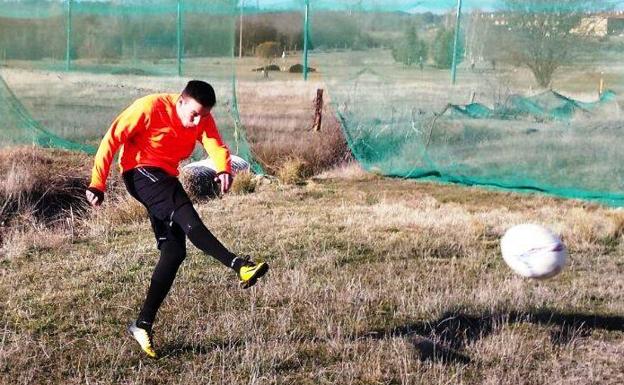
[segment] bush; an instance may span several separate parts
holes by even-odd
[[[416,63],[422,63],[426,61],[427,53],[427,44],[417,36],[415,27],[412,24],[406,31],[404,39],[393,46],[392,55],[395,61],[410,66]]]
[[[278,65],[274,64],[270,64],[272,65],[268,65],[253,69],[252,71],[254,72],[269,71],[281,71],[281,69]]]
[[[331,120],[329,115],[325,113],[326,117],[321,132],[307,131],[299,132],[295,135],[290,132],[285,132],[283,136],[271,137],[261,140],[255,137],[260,136],[257,128],[251,127],[248,131],[252,146],[252,151],[262,166],[269,174],[278,176],[283,170],[285,163],[292,163],[294,158],[304,163],[309,175],[314,175],[330,169],[351,159],[351,153],[340,127],[337,122]]]
[[[289,67],[288,72],[291,73],[303,73],[304,67],[302,64],[297,63]],[[308,67],[308,72],[316,72],[316,69],[312,67]]]
[[[244,194],[253,193],[256,188],[256,181],[253,174],[248,171],[237,173],[234,179],[231,189],[232,193],[240,194]]]
[[[294,157],[287,160],[283,163],[278,171],[277,175],[280,181],[285,184],[299,184],[303,182],[307,178],[313,175],[310,165],[298,157]]]
[[[439,68],[450,68],[452,64],[454,44],[454,31],[441,28],[437,33],[432,48],[432,54],[435,65]],[[459,59],[458,64],[464,56],[463,38],[458,40],[458,47],[457,58]]]
[[[261,58],[269,60],[273,59],[281,55],[282,51],[279,43],[272,41],[267,41],[269,42],[264,42],[257,46],[256,51],[256,55]]]
[[[92,161],[88,155],[68,151],[44,149],[31,147],[18,147],[0,149],[0,199],[3,203],[0,207],[0,225],[11,225],[12,220],[21,215],[27,214],[39,221],[47,222],[52,221],[67,210],[71,209],[78,214],[86,208],[85,190],[90,180],[90,172]]]

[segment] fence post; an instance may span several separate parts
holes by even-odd
[[[305,3],[304,29],[304,33],[303,64],[303,77],[306,81],[308,77],[308,44],[309,22],[309,0],[306,0]]]
[[[459,39],[461,16],[462,0],[458,0],[457,5],[457,10],[455,32],[454,38],[453,53],[451,75],[451,85],[455,85],[456,81],[456,77],[458,57],[458,51]]]
[[[65,70],[70,72],[71,66],[71,50],[72,20],[72,0],[67,0],[67,4],[66,27],[66,61]]]
[[[244,0],[242,0],[241,3],[240,7],[239,24],[239,59],[241,59],[243,54],[243,50],[242,46],[243,44],[243,20],[244,4]]]
[[[177,3],[177,72],[178,76],[182,76],[182,64],[183,42],[183,38],[182,33],[183,35],[182,27],[183,29],[182,18],[182,0],[178,0]]]
[[[315,116],[314,118],[313,129],[317,132],[321,130],[322,119],[323,99],[323,89],[317,89],[316,97],[314,101]]]

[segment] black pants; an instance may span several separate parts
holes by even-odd
[[[178,179],[169,175],[161,169],[156,167],[138,167],[123,173],[123,179],[129,193],[147,209],[160,254],[160,258],[153,273],[145,302],[137,320],[152,325],[159,308],[171,287],[179,267],[186,256],[186,237],[201,250],[217,259],[226,266],[236,268],[233,263],[236,256],[224,247],[204,225]]]

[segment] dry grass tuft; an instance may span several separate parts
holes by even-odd
[[[314,117],[313,99],[316,94],[316,88],[323,88],[322,84],[293,83],[280,85],[268,92],[264,87],[260,88],[257,84],[241,84],[240,96],[241,117],[254,155],[268,173],[272,175],[277,175],[283,164],[297,158],[305,162],[312,176],[331,169],[351,159],[351,154],[340,125],[328,101],[323,108],[323,121],[321,131],[311,130]]]
[[[304,182],[306,178],[310,177],[312,175],[312,171],[310,165],[306,162],[300,159],[295,157],[296,158],[291,158],[283,162],[277,173],[277,175],[280,181],[285,184],[299,184]]]
[[[77,234],[77,227],[75,221],[69,216],[63,221],[58,221],[53,224],[40,222],[30,214],[22,214],[17,218],[17,222],[23,224],[20,226],[15,226],[8,228],[0,234],[0,259],[5,258],[11,260],[21,256],[30,255],[42,252],[53,252],[64,253],[68,251]]]
[[[91,159],[87,155],[67,151],[44,149],[32,147],[19,147],[0,150],[0,202],[4,202],[0,208],[0,223],[8,223],[14,218],[22,213],[29,212],[38,220],[44,221],[52,221],[66,210],[72,209],[76,212],[82,212],[86,206],[84,191],[87,186],[90,177]]]
[[[184,189],[191,198],[196,199],[202,199],[219,196],[219,186],[212,178],[208,178],[205,174],[198,173],[196,172],[182,171],[178,177]]]
[[[281,136],[271,136],[264,139],[258,139],[259,134],[253,132],[249,135],[254,155],[271,175],[276,175],[286,162],[290,162],[293,158],[297,158],[306,163],[311,176],[333,168],[348,161],[350,157],[350,152],[339,126],[322,132],[305,131],[299,132],[285,133]]]
[[[231,192],[237,194],[244,194],[253,193],[256,189],[257,181],[254,175],[251,172],[247,171],[238,173],[234,178],[233,183],[231,187]]]
[[[89,183],[93,158],[86,154],[55,149],[49,149],[34,147],[15,147],[0,149],[0,245],[11,253],[20,248],[22,240],[28,241],[33,234],[45,234],[60,226],[70,227],[72,234],[82,231],[84,223],[80,219],[91,212],[85,198],[85,190]],[[131,222],[136,215],[136,205],[121,195],[121,184],[118,174],[114,171],[109,180],[104,206],[104,210],[95,210],[96,214],[103,212],[110,217],[107,225],[124,225]],[[46,237],[35,235],[30,242],[35,244]]]

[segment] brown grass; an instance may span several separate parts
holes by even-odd
[[[257,184],[257,180],[251,172],[241,172],[236,175],[233,181],[231,188],[231,192],[235,194],[245,194],[252,193],[256,190]]]
[[[335,384],[620,384],[624,379],[620,359],[624,351],[624,299],[621,281],[624,213],[583,202],[392,179],[366,174],[352,166],[325,173],[303,185],[289,186],[270,184],[252,194],[232,194],[197,205],[208,227],[231,249],[269,261],[272,270],[254,290],[239,290],[234,274],[189,245],[189,254],[156,323],[156,343],[164,357],[158,361],[146,360],[124,332],[125,323],[135,317],[158,256],[143,208],[130,201],[109,199],[107,205],[86,218],[51,229],[42,228],[11,236],[21,247],[2,246],[13,254],[0,260],[0,383],[127,384],[209,383],[300,384],[330,383]],[[547,225],[562,235],[570,251],[570,264],[558,277],[544,281],[525,280],[513,274],[499,258],[498,239],[510,225],[531,221]],[[28,238],[39,237],[35,246],[27,246]]]
[[[32,147],[0,149],[0,205],[0,223],[8,224],[17,215],[28,213],[38,220],[47,221],[53,220],[65,211],[71,209],[81,211],[85,206],[84,192],[90,178],[91,159],[86,155],[58,150],[43,150]]]
[[[308,177],[312,176],[313,173],[309,164],[302,160],[298,158],[291,158],[284,161],[280,167],[277,172],[277,176],[282,183],[289,184],[298,184],[303,182]]]
[[[240,114],[254,155],[269,174],[277,176],[286,163],[292,163],[294,158],[305,164],[307,175],[314,175],[335,167],[351,159],[351,155],[339,123],[336,119],[328,99],[326,98],[323,109],[323,118],[321,130],[317,132],[312,129],[314,114],[313,102],[316,89],[326,87],[321,83],[292,82],[273,87],[270,92],[257,84],[241,84],[239,91]]]
[[[45,149],[33,147],[0,148],[0,254],[11,255],[26,250],[33,245],[48,243],[55,246],[55,241],[50,239],[50,235],[65,234],[68,231],[73,234],[77,225],[88,211],[88,204],[85,198],[85,190],[90,180],[93,158],[85,154],[55,149]],[[118,173],[112,169],[103,207],[95,212],[106,216],[114,224],[123,226],[136,221],[139,212],[144,213],[144,209],[137,203],[123,192]],[[97,227],[97,214],[93,222],[87,222],[89,227]],[[65,239],[63,235],[59,235],[56,239]]]

